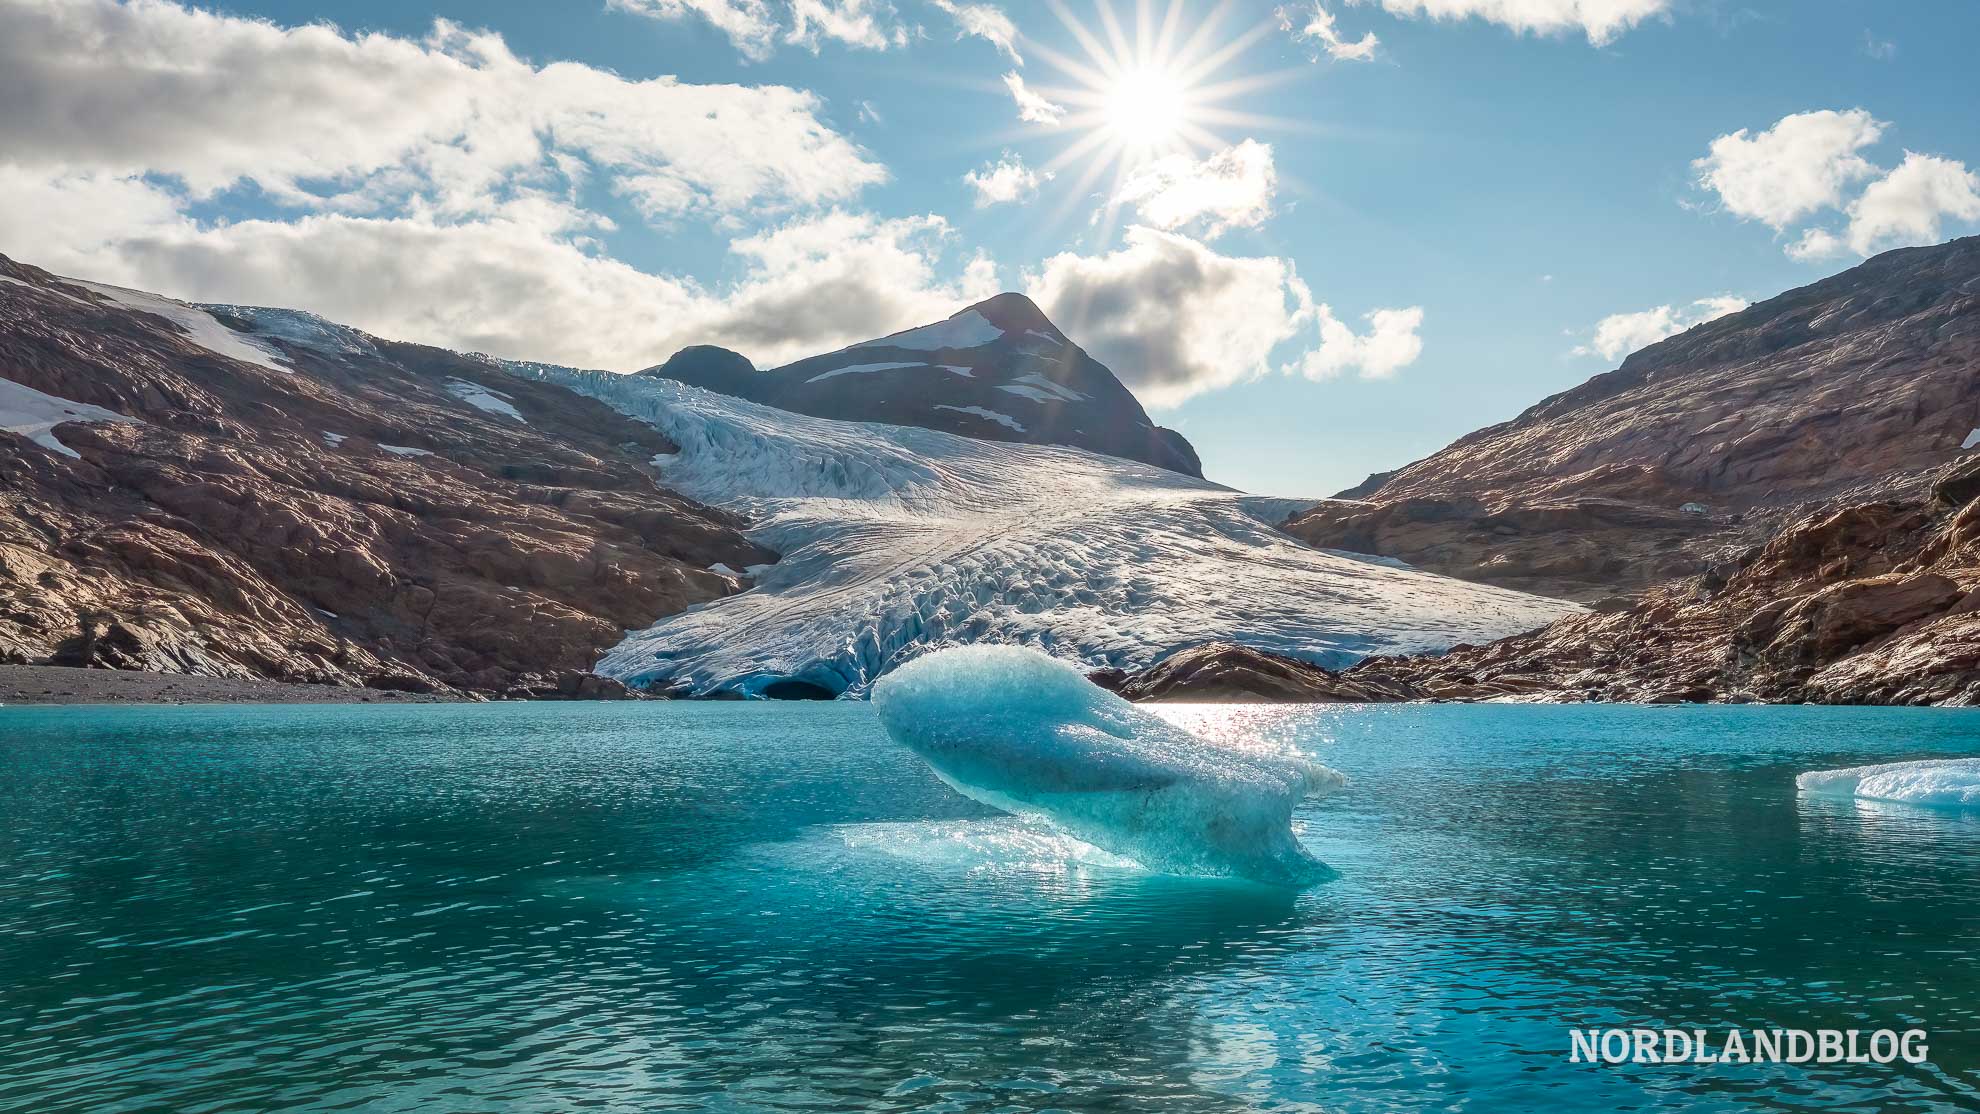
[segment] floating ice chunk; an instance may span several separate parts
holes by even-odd
[[[1795,783],[1800,791],[1813,796],[1854,798],[1931,806],[1980,807],[1980,758],[1911,761],[1811,772],[1799,775]]]
[[[1212,742],[1193,735],[1093,685],[1073,667],[1032,650],[1006,646],[968,646],[930,653],[882,678],[873,688],[873,704],[888,734],[927,761],[939,778],[966,796],[1007,812],[1041,818],[1083,841],[1163,873],[1237,877],[1274,885],[1304,885],[1330,877],[1331,871],[1302,848],[1290,829],[1291,812],[1302,798],[1327,794],[1345,784],[1343,775],[1287,749]]]

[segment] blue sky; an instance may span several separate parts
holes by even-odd
[[[842,0],[620,0],[579,3],[236,2],[205,8],[98,0],[0,0],[0,252],[59,270],[193,298],[299,304],[387,335],[629,371],[699,339],[739,348],[767,364],[922,322],[996,289],[1024,289],[1198,445],[1213,479],[1272,494],[1324,494],[1410,460],[1611,366],[1629,349],[1673,328],[1845,268],[1870,251],[1980,230],[1980,143],[1970,59],[1980,4],[1675,0],[1387,0],[1176,5],[1177,37],[1231,53],[1187,89],[1176,56],[1122,66],[1093,3]],[[1153,121],[1113,104],[1113,68],[1140,71]],[[1066,112],[1058,124],[1022,119],[1006,74]],[[1115,3],[1133,57],[1137,6]]]

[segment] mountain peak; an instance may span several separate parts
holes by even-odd
[[[963,312],[975,311],[996,327],[1006,332],[1018,332],[1038,331],[1061,337],[1065,336],[1033,301],[1022,293],[1004,292],[966,308]]]

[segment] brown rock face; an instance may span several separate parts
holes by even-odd
[[[1259,697],[1292,700],[1340,699],[1335,692],[1364,693],[1366,699],[1532,699],[1560,701],[1863,703],[1980,705],[1980,496],[1954,508],[1943,500],[1947,480],[1967,473],[1976,457],[1949,466],[1936,488],[1940,495],[1830,506],[1796,521],[1769,541],[1701,574],[1652,589],[1629,606],[1603,608],[1482,647],[1460,647],[1437,658],[1374,658],[1306,687],[1236,684]],[[1181,665],[1126,678],[1121,690],[1148,699],[1226,699],[1236,677],[1312,674],[1312,667],[1295,662],[1234,660],[1229,668]]]
[[[1270,654],[1233,643],[1218,642],[1181,650],[1149,669],[1123,679],[1116,690],[1127,699],[1142,702],[1291,703],[1381,702],[1411,698],[1409,693],[1380,686],[1359,684],[1318,666]]]
[[[588,697],[620,694],[588,669],[628,629],[740,588],[738,579],[705,571],[716,562],[740,569],[775,557],[741,537],[733,518],[662,489],[648,461],[676,448],[655,430],[562,388],[508,377],[488,361],[420,346],[390,343],[293,313],[216,309],[217,317],[278,355],[270,365],[213,351],[166,318],[0,257],[0,348],[0,377],[58,398],[105,408],[136,420],[61,424],[51,432],[75,457],[0,431],[0,660],[496,695]]]
[[[1288,524],[1288,531],[1313,544],[1397,557],[1432,571],[1586,602],[1706,570],[1729,548],[1752,544],[1816,505],[1847,495],[1890,490],[1895,481],[1933,471],[1953,457],[1980,419],[1980,237],[1887,253],[1849,271],[1683,333],[1632,355],[1617,369],[1540,403],[1508,422],[1472,433],[1432,456],[1346,493],[1361,501],[1326,503]],[[1971,475],[1955,484],[1955,496],[1980,485]]]

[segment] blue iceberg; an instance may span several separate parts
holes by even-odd
[[[1206,741],[1088,682],[1075,668],[1035,651],[1009,646],[972,646],[942,650],[917,659],[881,679],[872,690],[872,702],[888,734],[923,758],[943,781],[967,797],[1014,814],[1042,819],[1082,841],[1162,873],[1241,878],[1272,885],[1299,886],[1323,880],[1333,873],[1300,845],[1291,829],[1291,813],[1302,799],[1328,794],[1346,784],[1344,776],[1291,750],[1263,743],[1244,745]]]
[[[1797,777],[1797,789],[1810,796],[1837,797],[1941,807],[1980,807],[1980,758],[1909,761],[1803,773]]]

